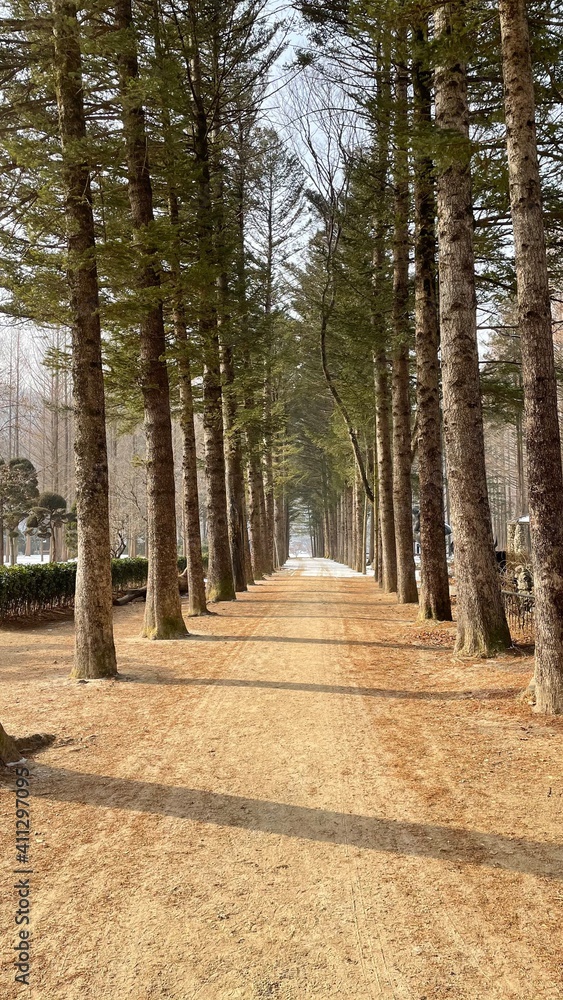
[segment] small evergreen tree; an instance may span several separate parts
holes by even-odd
[[[15,458],[6,463],[0,459],[0,533],[2,537],[0,545],[0,565],[4,565],[4,554],[3,535],[6,528],[10,542],[10,561],[13,566],[17,560],[17,540],[19,536],[19,525],[29,514],[38,498],[38,491],[37,474],[34,466],[28,459],[20,458]]]
[[[59,494],[52,492],[44,492],[39,495],[36,503],[33,507],[31,516],[27,520],[27,530],[35,532],[40,539],[49,540],[50,546],[50,562],[57,562],[59,557],[58,534],[72,515],[67,509],[67,501]]]

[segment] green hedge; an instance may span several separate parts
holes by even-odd
[[[76,576],[76,563],[48,563],[13,567],[0,569],[0,618],[28,615],[41,611],[59,608],[68,608],[73,607]],[[148,561],[143,558],[112,560],[112,581],[115,592],[146,586],[148,574]],[[185,567],[186,560],[178,559],[178,568],[181,573]]]
[[[4,617],[30,614],[45,609],[70,607],[73,603],[75,586],[76,568],[74,564],[56,564],[21,566],[0,569],[0,618]]]
[[[148,561],[144,558],[126,558],[112,560],[112,581],[114,590],[121,591],[146,586],[148,575]]]

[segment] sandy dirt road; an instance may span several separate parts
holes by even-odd
[[[0,634],[1,719],[16,733],[53,732],[58,742],[36,757],[32,772],[32,987],[14,985],[13,779],[4,777],[1,784],[2,1000],[25,996],[38,1000],[188,1000],[345,998],[351,1000],[555,1000],[563,997],[563,728],[560,721],[538,719],[515,697],[530,675],[530,661],[516,657],[462,664],[433,642],[433,631],[416,626],[414,609],[400,609],[368,580],[328,562],[291,561],[289,568],[191,628],[197,634],[184,642],[155,644],[139,640],[142,607],[132,606],[115,612],[121,681],[81,684],[67,680],[72,650],[72,624],[60,623]]]

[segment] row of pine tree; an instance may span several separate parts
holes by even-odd
[[[419,507],[422,560],[421,615],[443,620],[451,617],[445,534],[444,455],[447,472],[447,501],[454,532],[459,653],[489,655],[511,644],[501,598],[487,489],[478,326],[484,312],[512,302],[519,345],[536,600],[537,700],[540,711],[563,712],[563,523],[557,507],[563,486],[550,294],[557,272],[559,136],[560,21],[545,4],[511,0],[430,4],[410,2],[298,4],[306,39],[296,43],[291,12],[256,0],[138,3],[120,0],[111,8],[54,1],[10,6],[2,66],[3,306],[15,316],[71,327],[79,565],[77,583],[75,676],[112,676],[117,670],[112,630],[105,393],[130,421],[142,415],[146,437],[148,587],[144,631],[149,638],[177,638],[187,634],[179,599],[172,415],[180,421],[191,616],[207,614],[207,603],[228,600],[287,559],[291,515],[307,509],[316,552],[364,565],[369,530],[380,584],[405,604],[418,601],[413,552],[413,499]],[[203,578],[194,418],[203,418],[209,570]],[[313,232],[306,245],[299,227],[307,223]]]

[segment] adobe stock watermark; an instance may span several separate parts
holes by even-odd
[[[23,985],[30,986],[31,962],[31,877],[33,873],[30,855],[31,831],[31,811],[30,804],[31,794],[30,771],[22,761],[15,766],[16,785],[15,790],[15,857],[17,866],[13,871],[14,876],[20,877],[14,885],[16,896],[16,908],[14,917],[16,928],[16,942],[13,947],[16,954],[14,961],[15,971],[15,981]]]

